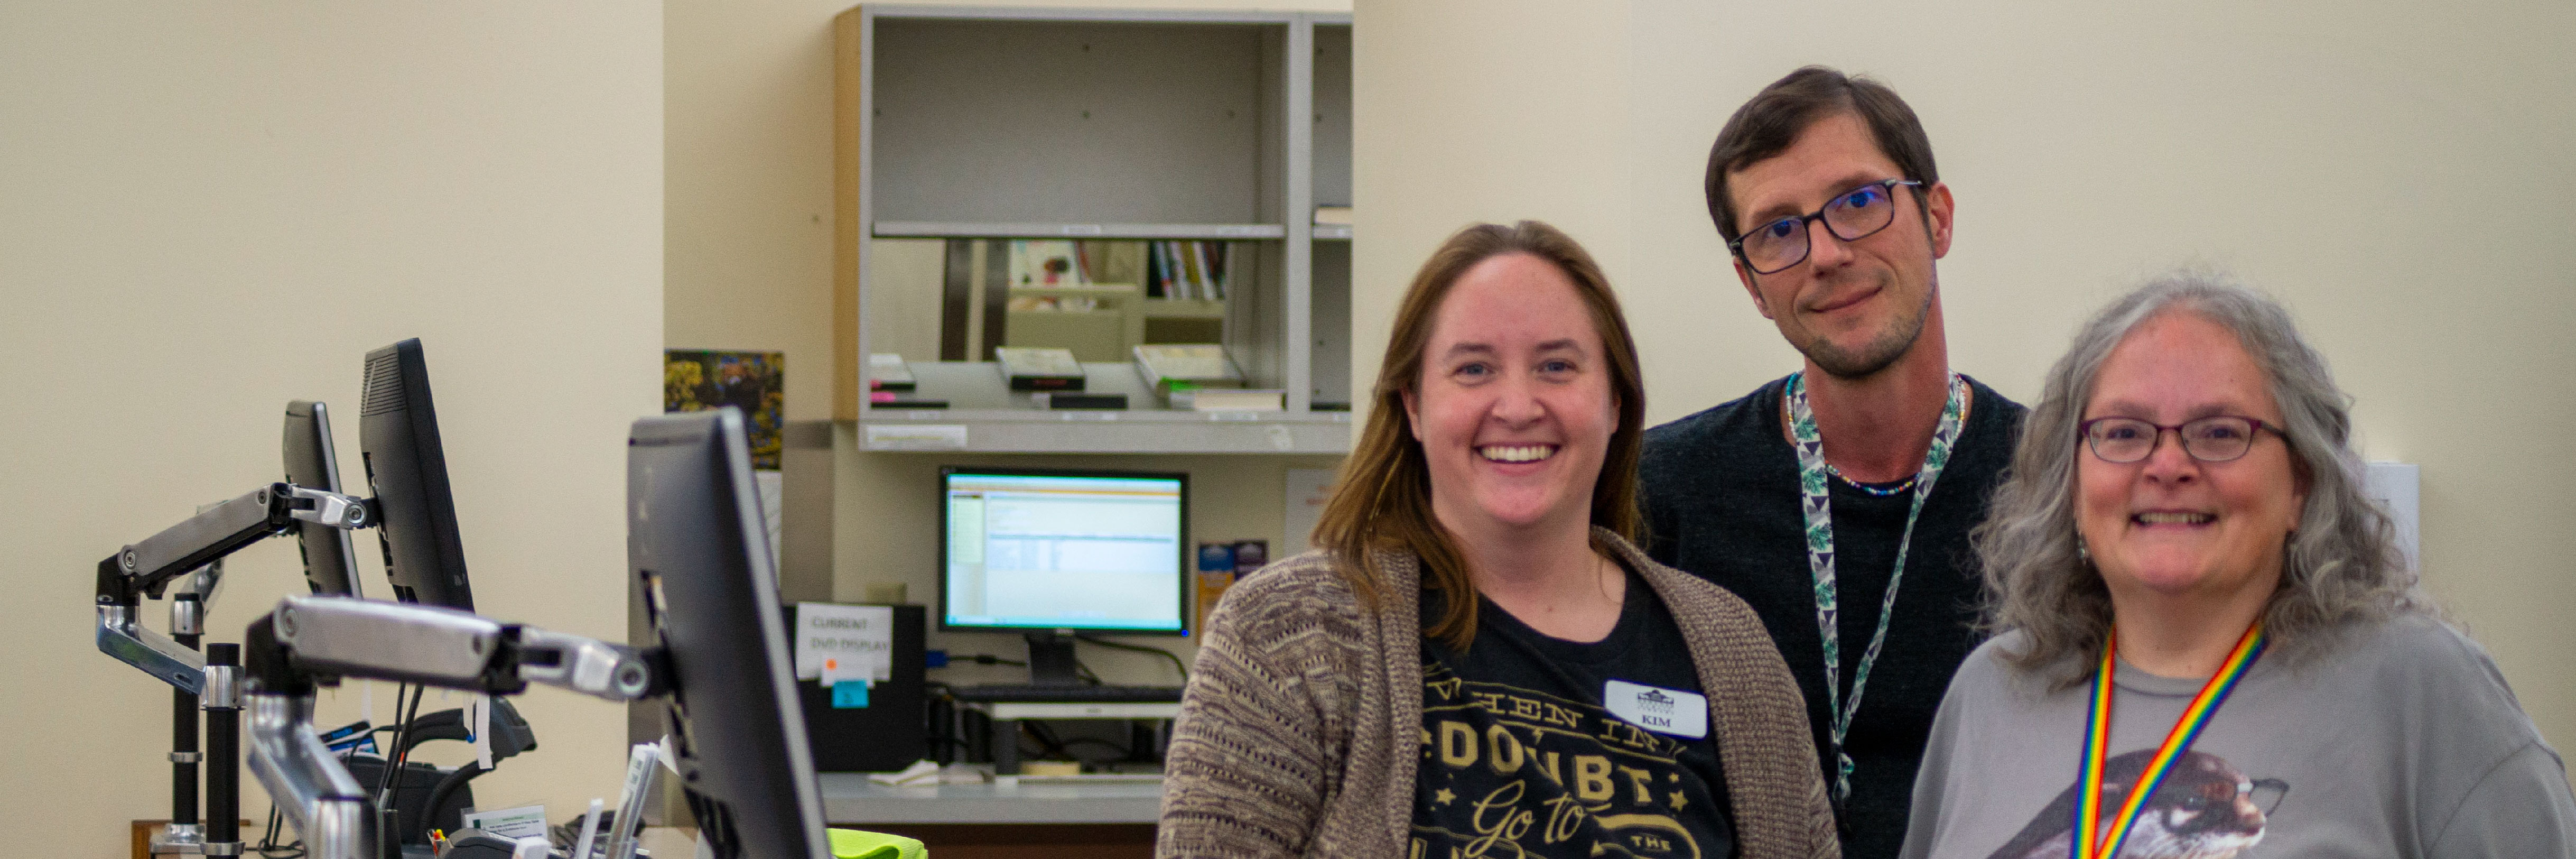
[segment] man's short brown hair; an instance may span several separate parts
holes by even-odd
[[[1830,67],[1813,64],[1797,70],[1765,87],[1735,112],[1720,131],[1710,153],[1705,182],[1708,209],[1722,237],[1731,242],[1740,235],[1726,174],[1775,156],[1788,149],[1809,126],[1833,115],[1850,114],[1859,117],[1870,131],[1880,151],[1896,164],[1905,178],[1922,182],[1924,191],[1939,181],[1931,147],[1916,114],[1892,89],[1867,76],[1851,76]]]

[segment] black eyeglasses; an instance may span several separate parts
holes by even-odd
[[[1888,179],[1859,186],[1837,195],[1816,213],[1781,218],[1755,227],[1728,243],[1729,249],[1757,274],[1771,274],[1791,268],[1807,259],[1811,250],[1809,223],[1821,219],[1833,235],[1845,242],[1855,241],[1881,231],[1893,222],[1896,210],[1891,189],[1898,186],[1921,186],[1920,180]]]
[[[2185,453],[2202,462],[2225,462],[2240,458],[2248,452],[2258,432],[2266,429],[2287,438],[2280,430],[2254,418],[2221,415],[2200,418],[2175,426],[2166,426],[2130,417],[2103,417],[2082,421],[2078,430],[2096,457],[2106,462],[2122,464],[2142,461],[2152,454],[2166,429],[2175,431]]]

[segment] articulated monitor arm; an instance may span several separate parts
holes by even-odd
[[[314,688],[348,678],[391,680],[496,695],[518,694],[532,681],[623,703],[662,693],[671,675],[660,654],[442,608],[337,597],[287,596],[275,611],[252,624],[244,640],[243,664],[248,675],[252,771],[303,838],[312,859],[364,859],[375,847],[365,791],[313,732],[311,705]]]
[[[194,695],[203,693],[205,661],[200,654],[140,625],[136,614],[143,596],[158,598],[170,582],[264,538],[285,532],[300,520],[346,529],[371,527],[377,517],[369,500],[276,482],[211,507],[99,562],[96,579],[97,645],[102,651]],[[210,578],[199,585],[210,591],[214,583]]]

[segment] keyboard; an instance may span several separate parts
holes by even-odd
[[[1062,702],[1097,703],[1175,703],[1181,700],[1182,689],[1177,687],[1007,684],[993,684],[955,687],[951,694],[960,701],[983,703]]]

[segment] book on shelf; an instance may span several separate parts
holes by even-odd
[[[1280,411],[1285,410],[1285,391],[1278,389],[1253,389],[1178,387],[1170,392],[1168,401],[1171,408],[1208,412]]]
[[[870,391],[870,402],[873,409],[945,409],[949,407],[948,401],[943,399],[932,399],[906,395],[890,390]]]
[[[1172,242],[1174,251],[1179,260],[1179,268],[1187,284],[1185,291],[1191,298],[1204,299],[1209,297],[1207,287],[1208,280],[1204,258],[1196,242]]]
[[[1068,391],[1040,391],[1031,395],[1033,400],[1040,408],[1052,410],[1123,410],[1128,408],[1128,395],[1121,393],[1099,393]]]
[[[1352,206],[1318,206],[1315,210],[1312,223],[1316,225],[1347,226],[1352,225]]]
[[[1147,297],[1161,299],[1221,300],[1226,296],[1226,274],[1231,255],[1231,243],[1219,241],[1156,240],[1147,242],[1145,281]]]
[[[868,363],[869,389],[873,391],[914,391],[918,382],[899,353],[870,353]]]
[[[1226,298],[1227,274],[1233,244],[1222,242],[1197,242],[1197,251],[1201,254],[1207,298],[1221,301]]]
[[[995,349],[995,356],[1011,390],[1081,391],[1086,387],[1083,369],[1071,350],[1062,348],[1000,347]]]
[[[1144,344],[1133,347],[1134,360],[1140,375],[1157,392],[1167,394],[1177,386],[1206,387],[1241,387],[1244,375],[1218,344]]]
[[[1176,243],[1157,241],[1150,243],[1151,253],[1158,265],[1158,273],[1162,286],[1163,298],[1184,299],[1195,297],[1189,293],[1189,285],[1176,253]]]

